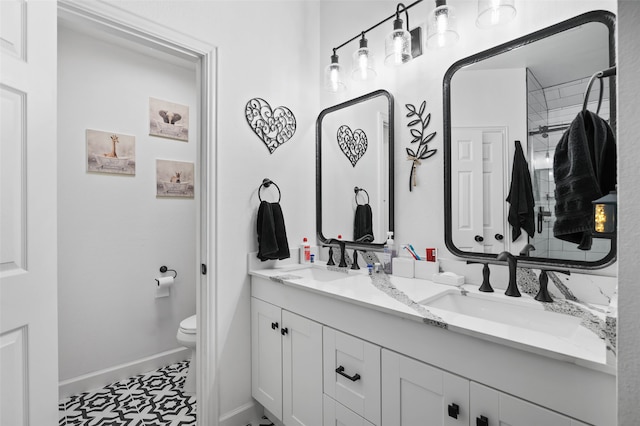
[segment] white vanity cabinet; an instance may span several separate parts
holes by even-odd
[[[287,426],[322,426],[322,325],[259,299],[251,297],[252,359],[252,396]]]
[[[359,415],[355,413],[325,394],[323,397],[323,403],[324,415],[323,426],[376,426]]]
[[[382,425],[407,426],[423,425],[438,426],[469,426],[469,380],[454,375],[429,365],[391,351],[382,349]]]
[[[587,426],[583,423],[509,395],[477,383],[471,381],[470,388],[470,394],[472,426],[510,425],[527,426]]]

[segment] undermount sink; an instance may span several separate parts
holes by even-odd
[[[471,293],[463,294],[459,292],[447,292],[435,297],[421,301],[420,304],[426,307],[449,312],[455,315],[476,318],[501,324],[545,333],[561,337],[570,337],[578,328],[581,322],[580,318],[544,310],[543,306],[537,302],[523,301],[505,301],[497,299],[497,295],[483,295]]]
[[[295,280],[296,279],[306,279],[324,282],[334,281],[340,279],[344,279],[350,277],[349,273],[346,270],[345,272],[337,271],[316,267],[307,267],[309,268],[298,269],[292,270],[287,273],[287,278]]]

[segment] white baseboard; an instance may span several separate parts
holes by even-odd
[[[243,426],[253,424],[257,424],[263,414],[263,409],[261,405],[254,402],[250,402],[243,405],[232,411],[226,413],[221,416],[219,420],[218,426]]]
[[[189,359],[191,351],[187,348],[181,347],[127,363],[72,378],[59,383],[59,399],[61,399],[87,391],[100,388],[115,382],[166,366],[171,364]]]

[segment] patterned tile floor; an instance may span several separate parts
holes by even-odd
[[[103,388],[72,396],[59,402],[59,426],[196,426],[196,398],[185,394],[181,391],[188,368],[188,360],[137,376],[114,383]]]

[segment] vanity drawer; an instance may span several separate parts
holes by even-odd
[[[323,397],[323,426],[374,426],[374,425],[352,411],[348,409],[325,394]]]
[[[381,405],[380,347],[365,341],[324,326],[323,331],[323,345],[324,393],[354,412],[375,425],[380,425]]]

